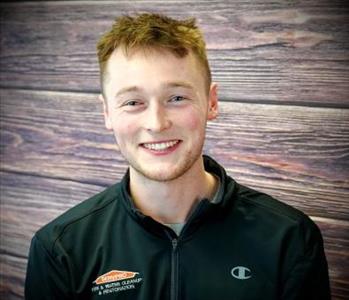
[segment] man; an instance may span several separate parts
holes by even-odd
[[[98,45],[102,90],[101,100],[104,108],[105,126],[114,133],[121,152],[130,165],[122,181],[68,211],[36,233],[32,241],[26,281],[26,299],[148,299],[152,300],[259,299],[330,299],[327,265],[320,231],[312,221],[302,213],[265,195],[238,184],[212,158],[202,155],[206,123],[217,116],[217,87],[212,83],[202,35],[193,20],[180,21],[156,14],[142,14],[134,17],[126,16],[119,18],[108,33],[103,36]]]

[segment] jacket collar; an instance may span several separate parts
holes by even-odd
[[[208,199],[204,199],[199,202],[197,207],[189,218],[185,227],[188,227],[188,230],[185,230],[187,234],[191,232],[206,220],[211,217],[217,217],[226,210],[227,206],[232,205],[237,183],[227,175],[223,167],[219,165],[216,161],[207,155],[203,155],[205,170],[218,177],[220,181],[220,188],[218,192],[216,203],[211,203]],[[169,236],[165,231],[168,231],[168,227],[155,221],[150,217],[145,215],[135,207],[131,198],[129,188],[129,184],[130,178],[128,169],[121,182],[120,188],[121,186],[122,200],[124,206],[133,219],[150,231],[160,236]]]

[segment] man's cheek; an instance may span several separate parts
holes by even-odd
[[[192,131],[200,129],[200,127],[204,127],[204,120],[196,113],[190,113],[192,114],[188,114],[184,119],[183,117],[183,123],[185,123],[185,127]]]

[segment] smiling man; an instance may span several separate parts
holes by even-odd
[[[184,223],[193,207],[202,199],[211,197],[216,190],[217,182],[214,175],[205,171],[203,162],[202,151],[205,135],[206,121],[215,118],[217,114],[217,106],[216,85],[209,86],[206,73],[193,53],[189,53],[183,57],[179,57],[170,52],[163,49],[132,49],[128,55],[123,48],[118,48],[112,54],[108,60],[105,71],[104,96],[103,102],[106,127],[114,132],[120,150],[129,164],[130,190],[134,205],[147,215],[162,223]]]
[[[192,19],[182,21],[155,14],[143,14],[135,16],[124,16],[117,19],[111,30],[102,37],[98,44],[98,54],[101,71],[102,101],[106,128],[114,133],[119,149],[130,166],[122,181],[73,208],[37,232],[32,241],[26,281],[26,299],[147,299],[151,300],[260,299],[330,299],[327,265],[320,231],[312,221],[302,213],[266,195],[240,185],[226,174],[225,169],[209,157],[202,155],[207,121],[215,119],[217,115],[217,87],[212,82],[202,35]]]

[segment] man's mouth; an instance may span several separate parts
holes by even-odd
[[[155,151],[164,151],[169,149],[177,145],[180,141],[181,140],[173,140],[171,141],[161,142],[147,143],[143,143],[142,146],[147,149]]]

